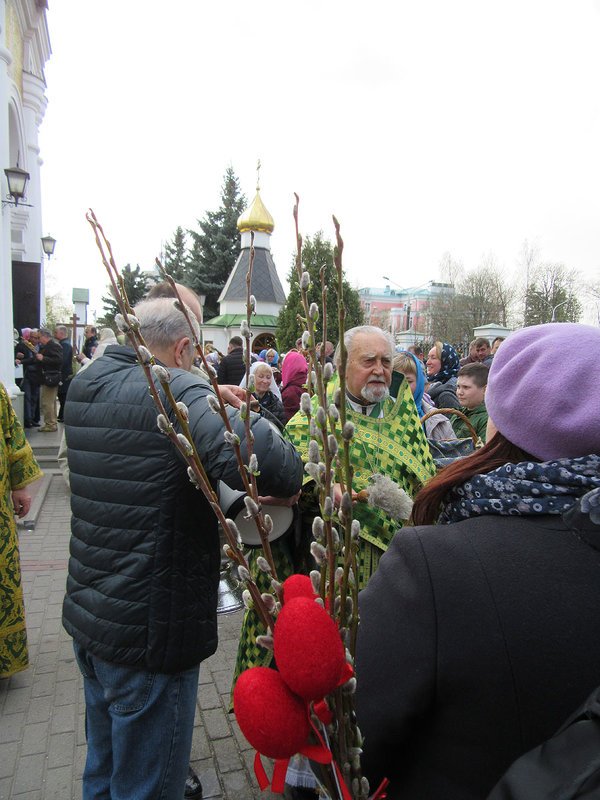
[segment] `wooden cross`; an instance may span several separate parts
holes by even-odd
[[[76,353],[77,351],[77,329],[81,328],[85,329],[88,325],[88,323],[84,323],[78,324],[79,317],[74,312],[69,323],[58,323],[65,327],[72,328],[72,340],[73,352]]]

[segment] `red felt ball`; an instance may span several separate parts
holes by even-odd
[[[283,582],[284,604],[295,597],[307,597],[312,599],[316,596],[313,587],[310,577],[300,574],[293,574]]]
[[[313,600],[305,597],[297,597],[285,602],[276,620],[274,631],[274,654],[278,669],[284,681],[294,693],[308,700],[319,700],[331,692],[338,686],[345,663],[345,651],[335,624],[327,612]]]
[[[253,667],[243,672],[237,680],[233,693],[234,713],[245,737],[255,750],[269,758],[278,759],[289,758],[298,752],[306,743],[309,734],[310,726],[306,704],[301,698],[293,694],[277,671],[263,667]]]

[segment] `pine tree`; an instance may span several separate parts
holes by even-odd
[[[239,180],[230,166],[225,173],[221,194],[221,205],[217,211],[206,212],[204,219],[198,221],[201,232],[189,230],[193,241],[188,263],[188,274],[191,288],[199,294],[205,295],[205,313],[207,320],[219,314],[218,299],[240,252],[240,237],[236,222],[246,205],[246,199],[240,192]]]
[[[324,276],[325,284],[328,288],[327,301],[327,339],[335,344],[339,338],[338,299],[336,290],[337,278],[333,261],[333,248],[330,242],[324,239],[323,231],[318,231],[311,240],[309,236],[303,241],[302,254],[302,269],[308,272],[311,278],[311,286],[308,293],[310,302],[316,302],[321,310],[322,304],[320,269],[325,264]],[[284,351],[294,346],[296,339],[302,334],[303,326],[298,320],[298,315],[304,315],[294,255],[288,279],[290,289],[286,303],[279,313],[277,338],[280,349]],[[343,300],[346,312],[345,321],[346,329],[362,324],[364,319],[358,293],[344,278],[343,283]],[[323,317],[321,313],[317,325],[317,340],[322,339]]]
[[[149,279],[142,271],[138,264],[134,270],[128,263],[121,271],[124,286],[130,305],[134,306],[147,294]],[[116,314],[120,313],[120,309],[112,293],[112,285],[109,285],[110,294],[101,298],[104,305],[105,315],[96,321],[100,325],[104,325],[108,327],[114,327],[114,319]]]
[[[186,240],[186,234],[180,225],[178,226],[174,233],[172,241],[165,244],[164,263],[163,265],[168,274],[171,275],[176,282],[188,285],[189,277],[189,270]]]

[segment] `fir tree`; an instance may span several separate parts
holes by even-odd
[[[121,271],[125,290],[130,304],[133,307],[145,296],[149,288],[148,286],[149,280],[148,276],[143,273],[138,264],[134,270],[128,263]],[[113,295],[112,285],[109,285],[110,294],[101,298],[104,305],[104,316],[96,321],[98,324],[114,328],[114,319],[117,313],[120,313],[120,309]]]
[[[333,248],[330,242],[324,239],[323,231],[318,231],[311,240],[309,236],[303,241],[302,254],[302,268],[311,276],[311,286],[309,290],[309,300],[322,308],[320,268],[325,265],[324,276],[325,286],[328,287],[327,302],[327,339],[336,344],[339,338],[338,299],[336,290],[337,278],[333,261]],[[302,334],[303,328],[297,317],[304,314],[297,272],[294,255],[288,279],[290,289],[286,303],[279,313],[277,338],[280,349],[284,351],[295,346],[296,339]],[[346,311],[345,328],[347,329],[363,323],[363,314],[358,293],[343,279],[343,300]],[[322,340],[323,318],[321,313],[317,325],[317,338]]]
[[[180,225],[178,226],[174,233],[172,241],[165,244],[164,259],[164,267],[168,274],[177,282],[188,286],[189,276],[188,256],[186,250],[186,234]]]
[[[191,288],[199,294],[205,295],[205,313],[207,320],[219,314],[218,298],[230,274],[240,251],[240,237],[236,222],[246,205],[246,199],[240,192],[239,181],[232,168],[228,167],[225,174],[221,194],[221,205],[217,211],[206,212],[204,219],[198,221],[201,232],[189,230],[193,241],[188,263],[188,273]]]

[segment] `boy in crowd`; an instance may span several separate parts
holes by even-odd
[[[489,367],[482,363],[470,363],[463,366],[458,372],[456,393],[461,406],[460,410],[465,414],[473,426],[477,434],[485,444],[486,438],[486,430],[488,415],[485,403],[485,393],[488,379]],[[470,433],[464,421],[457,416],[452,422],[457,438],[468,438]]]

